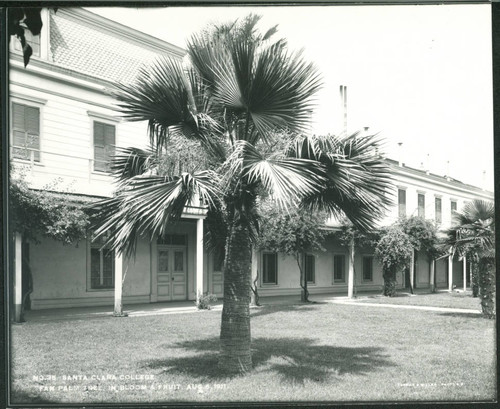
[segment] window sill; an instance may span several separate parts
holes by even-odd
[[[261,283],[261,287],[279,287],[279,284],[275,283],[277,284],[273,283]]]
[[[111,172],[100,171],[96,170],[92,170],[91,173],[91,174],[95,175],[104,176],[112,176]]]
[[[17,162],[22,164],[31,165],[31,164],[35,165],[39,167],[44,167],[45,165],[41,162],[33,161],[19,158],[15,158],[13,157],[10,159],[14,162]]]
[[[114,293],[114,287],[112,288],[95,289],[87,289],[86,292],[107,292]]]

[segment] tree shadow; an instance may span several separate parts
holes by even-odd
[[[475,318],[488,319],[483,314],[470,312],[471,313],[465,312],[445,312],[447,313],[442,313],[439,315],[444,316],[454,317],[467,318]]]
[[[339,377],[346,374],[367,374],[383,366],[391,366],[395,365],[389,360],[389,355],[383,353],[383,349],[375,347],[340,347],[328,345],[318,345],[314,339],[306,338],[257,338],[252,341],[252,352],[254,371],[259,372],[277,372],[286,381],[290,383],[303,383],[307,380],[315,382],[323,382],[334,377]],[[177,357],[144,362],[144,367],[151,369],[163,369],[163,372],[173,375],[184,375],[196,378],[201,382],[233,378],[240,375],[228,375],[218,370],[219,337],[214,338],[183,342],[175,344],[172,348],[181,348],[180,354],[188,352],[188,356]]]
[[[279,304],[275,305],[271,304],[265,304],[258,307],[252,307],[250,310],[251,318],[268,315],[273,313],[285,311],[286,312],[310,312],[316,309],[319,303],[314,303],[308,303],[286,304]]]

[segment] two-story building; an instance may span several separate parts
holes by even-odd
[[[109,159],[116,146],[148,147],[147,124],[126,122],[120,119],[108,90],[116,80],[125,83],[133,80],[140,67],[161,55],[182,59],[186,53],[183,49],[79,8],[60,8],[56,11],[43,9],[43,26],[41,36],[28,38],[35,50],[28,67],[24,68],[19,45],[16,39],[11,40],[10,69],[10,149],[13,176],[23,174],[31,188],[71,193],[76,197],[86,197],[89,201],[112,196],[115,186],[109,173]],[[15,238],[15,282],[20,284],[22,251],[29,255],[29,263],[33,281],[33,291],[30,297],[32,309],[64,307],[110,305],[122,297],[125,304],[195,299],[200,292],[222,295],[223,280],[221,263],[203,248],[203,223],[207,209],[193,205],[185,208],[181,222],[174,224],[164,239],[144,238],[139,240],[135,259],[128,260],[88,240],[71,247],[43,237],[40,244],[27,243],[23,247],[20,235]],[[419,215],[434,220],[444,228],[449,226],[452,211],[461,208],[465,202],[477,198],[493,200],[493,193],[451,179],[401,165],[388,159],[395,180],[394,195],[398,201],[383,223],[391,223],[402,215]],[[374,258],[372,249],[356,249],[354,263],[349,260],[350,249],[339,246],[333,239],[325,243],[326,251],[306,255],[305,264],[311,293],[328,293],[351,294],[354,287],[360,290],[377,290],[383,286],[381,267]],[[259,273],[258,287],[261,296],[300,293],[299,276],[295,261],[279,254],[263,251],[254,253],[253,270]],[[435,267],[435,279],[437,286],[463,285],[463,261],[442,259],[429,264],[425,257],[417,255],[411,279],[416,287],[429,287],[431,267]],[[18,310],[22,299],[21,285],[16,285],[14,299]],[[400,286],[405,284],[402,275],[398,278]],[[334,222],[327,228],[336,229]]]

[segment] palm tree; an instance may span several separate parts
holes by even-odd
[[[472,270],[478,274],[482,311],[485,316],[491,318],[495,316],[495,307],[494,303],[495,297],[495,208],[493,202],[478,200],[474,200],[465,204],[464,208],[460,211],[455,212],[454,217],[454,226],[448,230],[446,244],[450,246],[452,253],[458,253],[466,256],[472,263]]]
[[[380,157],[373,154],[379,139],[373,136],[361,139],[355,135],[345,138],[300,136],[307,128],[315,92],[320,88],[320,78],[314,66],[305,62],[301,55],[287,51],[285,40],[271,42],[275,27],[262,35],[255,28],[260,17],[250,15],[241,22],[215,27],[191,38],[187,47],[190,66],[164,57],[148,69],[143,69],[133,85],[118,84],[115,94],[122,114],[130,121],[148,121],[152,148],[148,151],[131,148],[121,149],[111,165],[119,184],[116,196],[98,204],[96,220],[100,220],[97,235],[112,231],[107,244],[120,252],[133,253],[137,237],[144,234],[161,235],[170,221],[180,218],[183,208],[197,194],[208,207],[207,227],[210,244],[224,248],[224,295],[220,337],[221,342],[219,367],[230,374],[251,370],[250,335],[251,248],[258,223],[256,204],[260,194],[269,195],[284,209],[301,204],[312,210],[324,209],[337,214],[345,213],[359,228],[370,228],[390,201],[385,195],[389,183],[388,170]],[[192,141],[203,151],[205,160],[180,169],[158,166],[173,155],[172,141]],[[278,138],[285,149],[271,150]]]

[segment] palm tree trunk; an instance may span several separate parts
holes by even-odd
[[[251,245],[247,228],[240,224],[234,223],[229,232],[226,251],[226,259],[224,275],[224,295],[222,317],[221,323],[219,368],[226,373],[243,373],[249,371],[252,367],[250,344],[251,340],[249,305],[250,301],[251,263]]]
[[[478,266],[477,260],[475,260],[475,256],[471,257],[471,278],[472,296],[474,297],[478,297],[479,293]]]
[[[489,318],[495,317],[495,264],[494,260],[489,258],[480,260],[479,265],[479,281],[481,304],[483,315]]]

